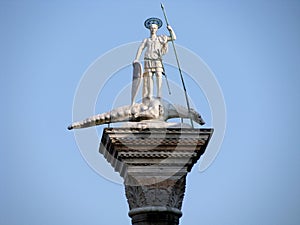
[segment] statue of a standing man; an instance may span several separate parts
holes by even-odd
[[[134,62],[138,62],[141,55],[144,49],[146,49],[144,56],[144,63],[143,86],[143,99],[151,99],[153,96],[153,77],[154,73],[156,76],[157,94],[157,98],[161,98],[162,75],[164,71],[164,68],[162,62],[162,56],[167,53],[168,47],[168,41],[176,40],[176,36],[171,26],[167,26],[167,28],[170,32],[171,36],[161,35],[157,36],[157,31],[162,25],[162,21],[157,18],[149,18],[144,22],[145,27],[150,30],[150,37],[143,40],[137,52]]]

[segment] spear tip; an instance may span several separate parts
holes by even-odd
[[[162,2],[161,4],[161,8],[164,9],[164,6]]]

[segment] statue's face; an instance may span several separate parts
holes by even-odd
[[[151,24],[150,29],[151,34],[155,34],[157,32],[158,28],[159,27],[155,24]]]

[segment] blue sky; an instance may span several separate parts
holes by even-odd
[[[0,93],[2,105],[1,116],[2,120],[0,170],[1,181],[0,190],[0,225],[79,224],[131,224],[123,186],[99,176],[86,162],[76,144],[73,133],[65,129],[72,120],[73,100],[80,81],[87,68],[100,56],[118,46],[131,42],[139,41],[148,36],[148,32],[143,26],[144,19],[154,16],[163,18],[159,1],[16,1],[1,0],[0,5],[1,40],[0,62],[1,68]],[[226,1],[216,0],[212,1],[164,1],[168,16],[177,36],[176,43],[189,49],[201,57],[213,72],[222,90],[226,105],[227,117],[227,129],[219,154],[210,167],[203,172],[199,172],[199,163],[188,176],[186,193],[182,210],[181,224],[226,224],[231,225],[276,224],[295,225],[300,223],[300,182],[299,178],[300,156],[298,139],[300,84],[300,1]],[[114,96],[113,80],[126,84],[127,80],[116,74],[100,94],[95,110],[99,113],[105,111],[113,105],[109,96]],[[208,120],[207,128],[211,125],[207,104],[196,101],[200,94],[191,80],[187,79],[188,91],[197,108]],[[177,74],[168,76],[172,81],[177,82]],[[130,68],[125,68],[121,73],[131,72]],[[161,33],[168,32],[162,27]]]

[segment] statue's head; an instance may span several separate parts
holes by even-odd
[[[149,29],[150,29],[151,34],[152,33],[156,33],[158,29],[158,26],[155,24],[151,24]]]

